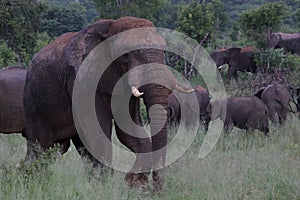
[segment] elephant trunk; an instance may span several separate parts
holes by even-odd
[[[163,187],[164,183],[161,173],[161,169],[165,167],[166,155],[167,138],[168,108],[168,95],[170,92],[170,90],[164,87],[159,87],[155,84],[148,84],[145,90],[144,100],[150,124],[151,135],[152,147],[152,158],[153,180],[153,184],[154,190],[160,191]]]

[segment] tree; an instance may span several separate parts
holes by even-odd
[[[226,21],[226,16],[223,9],[221,1],[217,0],[207,1],[203,0],[202,2],[198,2],[194,1],[188,4],[183,5],[178,15],[176,22],[176,29],[179,31],[184,33],[190,37],[194,39],[206,47],[209,45],[214,46],[215,44],[216,36],[224,25]],[[191,77],[194,70],[192,66],[185,61],[183,61],[180,58],[177,65],[177,70],[181,71],[185,77],[189,80]]]
[[[156,24],[157,20],[158,10],[161,5],[161,0],[108,0],[94,0],[95,3],[100,14],[100,18],[106,18],[115,19],[119,18],[123,16],[129,16],[145,18],[150,20]]]
[[[43,6],[35,0],[21,0],[23,1],[15,0],[0,0],[0,40],[4,41],[11,50],[17,54],[18,64],[26,64],[25,56],[26,54],[33,55],[35,44],[36,46],[36,40],[38,29],[40,22],[40,14],[43,9]]]
[[[94,20],[99,18],[99,16],[98,11],[97,11],[95,2],[92,0],[79,0],[80,3],[85,7],[86,13],[86,20],[88,23],[92,23]]]
[[[287,7],[285,3],[279,2],[273,3],[267,3],[261,6],[244,12],[239,15],[238,23],[242,33],[248,40],[252,41],[257,47],[262,48],[266,48],[268,44],[267,43],[266,37],[270,38],[269,37],[271,32],[278,30],[282,24],[284,19],[287,15]]]
[[[86,16],[86,10],[80,2],[68,1],[64,3],[53,1],[47,1],[47,9],[42,13],[41,18],[41,25],[39,29],[40,32],[47,32],[51,37],[55,37],[67,32],[72,32],[77,31],[81,29],[87,25]]]
[[[205,4],[205,2],[200,3],[198,2],[192,2],[192,3],[182,6],[181,10],[176,21],[176,26],[178,31],[184,32],[186,34],[190,37],[198,41],[198,42],[202,41],[202,40],[207,33],[211,33],[211,37],[212,37],[214,33],[215,23],[215,17],[210,5],[209,4]]]

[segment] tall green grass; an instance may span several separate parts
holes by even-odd
[[[286,200],[300,199],[300,121],[295,118],[291,118],[284,127],[270,126],[271,138],[265,138],[262,132],[256,131],[247,136],[243,130],[235,129],[227,136],[222,135],[212,152],[204,159],[198,159],[199,149],[205,134],[200,130],[193,143],[186,153],[178,160],[166,168],[164,174],[166,181],[165,190],[160,194],[142,194],[135,190],[129,189],[124,182],[124,172],[115,172],[113,176],[104,174],[104,177],[96,178],[90,174],[89,167],[83,163],[73,146],[68,153],[57,157],[54,163],[49,163],[48,167],[39,170],[29,169],[25,172],[20,162],[25,157],[26,147],[26,141],[19,135],[0,135],[0,200],[13,199],[46,199],[118,199],[164,199],[168,200],[197,199],[235,200],[244,199],[271,199]]]

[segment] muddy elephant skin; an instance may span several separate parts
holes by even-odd
[[[114,55],[114,53],[130,46],[138,45],[141,37],[149,44],[165,45],[164,41],[156,32],[153,23],[145,19],[130,17],[125,17],[115,20],[99,20],[78,32],[65,33],[61,36],[38,52],[33,58],[28,69],[24,93],[24,104],[28,142],[28,150],[25,158],[29,161],[38,157],[38,152],[34,146],[39,145],[43,150],[51,147],[56,142],[63,142],[72,139],[76,148],[85,154],[90,155],[80,140],[75,127],[72,112],[72,90],[76,74],[82,62],[92,49],[106,39],[124,31],[139,28],[147,27],[152,29],[143,35],[127,34],[125,38],[114,40],[107,49],[107,54]],[[165,164],[166,152],[163,147],[167,145],[167,119],[168,96],[172,90],[177,89],[183,92],[193,92],[191,88],[180,87],[172,73],[165,66],[158,70],[148,67],[145,71],[137,70],[136,66],[149,63],[164,64],[164,52],[158,49],[146,48],[128,52],[116,59],[105,71],[99,81],[95,98],[95,107],[98,121],[106,137],[110,140],[111,138],[114,117],[111,108],[112,93],[115,85],[124,74],[128,72],[127,81],[123,84],[125,88],[116,95],[121,95],[132,91],[132,95],[127,106],[122,102],[118,104],[128,109],[131,117],[135,124],[142,126],[140,111],[140,97],[143,98],[150,121],[151,137],[150,139],[144,129],[132,130],[132,126],[126,127],[133,132],[129,135],[114,121],[116,134],[120,142],[136,154],[136,161],[131,170],[126,175],[125,180],[129,186],[136,186],[144,190],[149,190],[148,170],[162,168]],[[163,178],[158,170],[153,170],[153,190],[161,190],[163,186]],[[104,151],[108,153],[108,157],[104,158],[107,163],[111,163],[112,148],[110,143]],[[167,83],[163,85],[153,84],[142,85],[144,79],[150,80],[154,79],[159,82]],[[152,159],[139,153],[153,152],[161,149],[158,154],[152,155]],[[153,108],[149,116],[149,109],[154,105],[161,105]],[[140,137],[133,137],[137,133]]]
[[[233,97],[218,101],[215,101],[209,104],[206,110],[206,115],[207,127],[211,120],[216,120],[214,119],[220,118],[224,123],[224,128],[225,132],[228,132],[234,127],[251,131],[249,130],[257,129],[263,132],[267,137],[269,132],[268,113],[268,109],[264,102],[261,101],[258,97],[254,96],[245,96],[243,97]]]
[[[269,117],[271,121],[276,123],[277,121],[281,124],[285,122],[287,119],[288,112],[290,111],[289,106],[290,99],[291,97],[290,93],[287,88],[280,84],[272,84],[265,87],[259,89],[255,94],[258,98],[259,98],[267,105],[269,112]]]
[[[22,133],[23,136],[25,136],[25,117],[23,105],[23,94],[25,82],[26,74],[27,71],[26,68],[19,66],[11,66],[6,68],[0,69],[0,87],[1,101],[0,124],[0,132],[5,134],[16,133]]]
[[[300,33],[287,33],[277,32],[271,34],[269,40],[269,47],[272,48],[282,48],[284,49],[284,53],[288,53],[289,52],[293,54],[296,54],[300,56]]]
[[[250,72],[255,73],[257,72],[257,68],[254,57],[255,52],[255,48],[250,46],[248,47],[230,47],[218,49],[212,52],[211,53],[210,55],[215,62],[218,69],[219,68],[220,69],[222,65],[227,64],[228,64],[228,71],[226,77],[230,81],[232,77],[233,76],[237,82],[238,80],[238,76],[237,71],[244,72]]]

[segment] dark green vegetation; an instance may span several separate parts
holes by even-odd
[[[31,170],[19,163],[25,157],[26,141],[19,135],[0,135],[0,199],[135,199],[139,197],[143,199],[184,199],[188,200],[195,199],[214,199],[219,200],[224,199],[286,199],[293,200],[299,199],[300,193],[300,150],[299,119],[291,118],[284,127],[277,127],[271,126],[270,133],[271,137],[266,139],[261,132],[256,131],[247,138],[244,131],[235,128],[226,138],[223,134],[212,152],[204,159],[199,159],[198,154],[204,135],[200,130],[192,145],[182,157],[165,170],[166,184],[165,190],[159,195],[144,194],[140,195],[134,190],[130,190],[123,182],[124,173],[116,171],[113,177],[105,175],[101,182],[89,173],[88,166],[84,165],[73,146],[69,152],[62,156],[54,154],[57,158],[53,164],[48,160],[41,160],[36,165],[48,163],[48,168],[37,171],[35,167]],[[56,152],[51,150],[47,153]]]
[[[123,180],[124,174],[117,171],[113,177],[106,175],[103,182],[92,177],[74,148],[62,156],[53,155],[58,159],[53,163],[48,160],[39,160],[35,167],[46,163],[48,168],[37,171],[36,168],[29,169],[20,162],[25,158],[26,146],[25,139],[18,135],[0,135],[0,199],[154,199],[300,199],[300,147],[299,120],[294,117],[283,127],[271,126],[270,131],[271,138],[265,139],[260,131],[255,131],[253,135],[247,138],[244,131],[236,129],[227,137],[222,136],[214,149],[207,158],[200,160],[198,154],[204,135],[201,130],[192,145],[181,159],[166,169],[166,187],[164,192],[159,196],[143,195],[141,198],[137,192],[126,187]],[[261,73],[255,75],[240,73],[241,82],[226,86],[230,96],[246,95],[254,92],[252,85],[257,82],[267,83],[269,79],[279,74],[289,82],[296,85],[300,85],[300,58],[293,55],[284,55],[281,49],[267,49],[264,38],[270,31],[295,32],[300,32],[300,0],[287,0],[283,1],[269,0],[204,0],[200,1],[182,0],[160,0],[148,1],[126,0],[22,0],[0,0],[0,67],[17,64],[28,65],[33,55],[57,36],[65,32],[79,30],[99,18],[117,18],[127,15],[147,18],[151,20],[159,27],[174,29],[181,31],[199,42],[210,32],[209,36],[203,43],[208,51],[224,46],[233,45],[241,46],[248,45],[253,45],[259,48],[256,57],[259,67],[265,70],[274,69],[275,73],[268,75]],[[190,65],[183,60],[171,57],[172,67],[181,72],[190,71]],[[193,85],[205,85],[201,78],[184,74],[187,78],[191,78]]]

